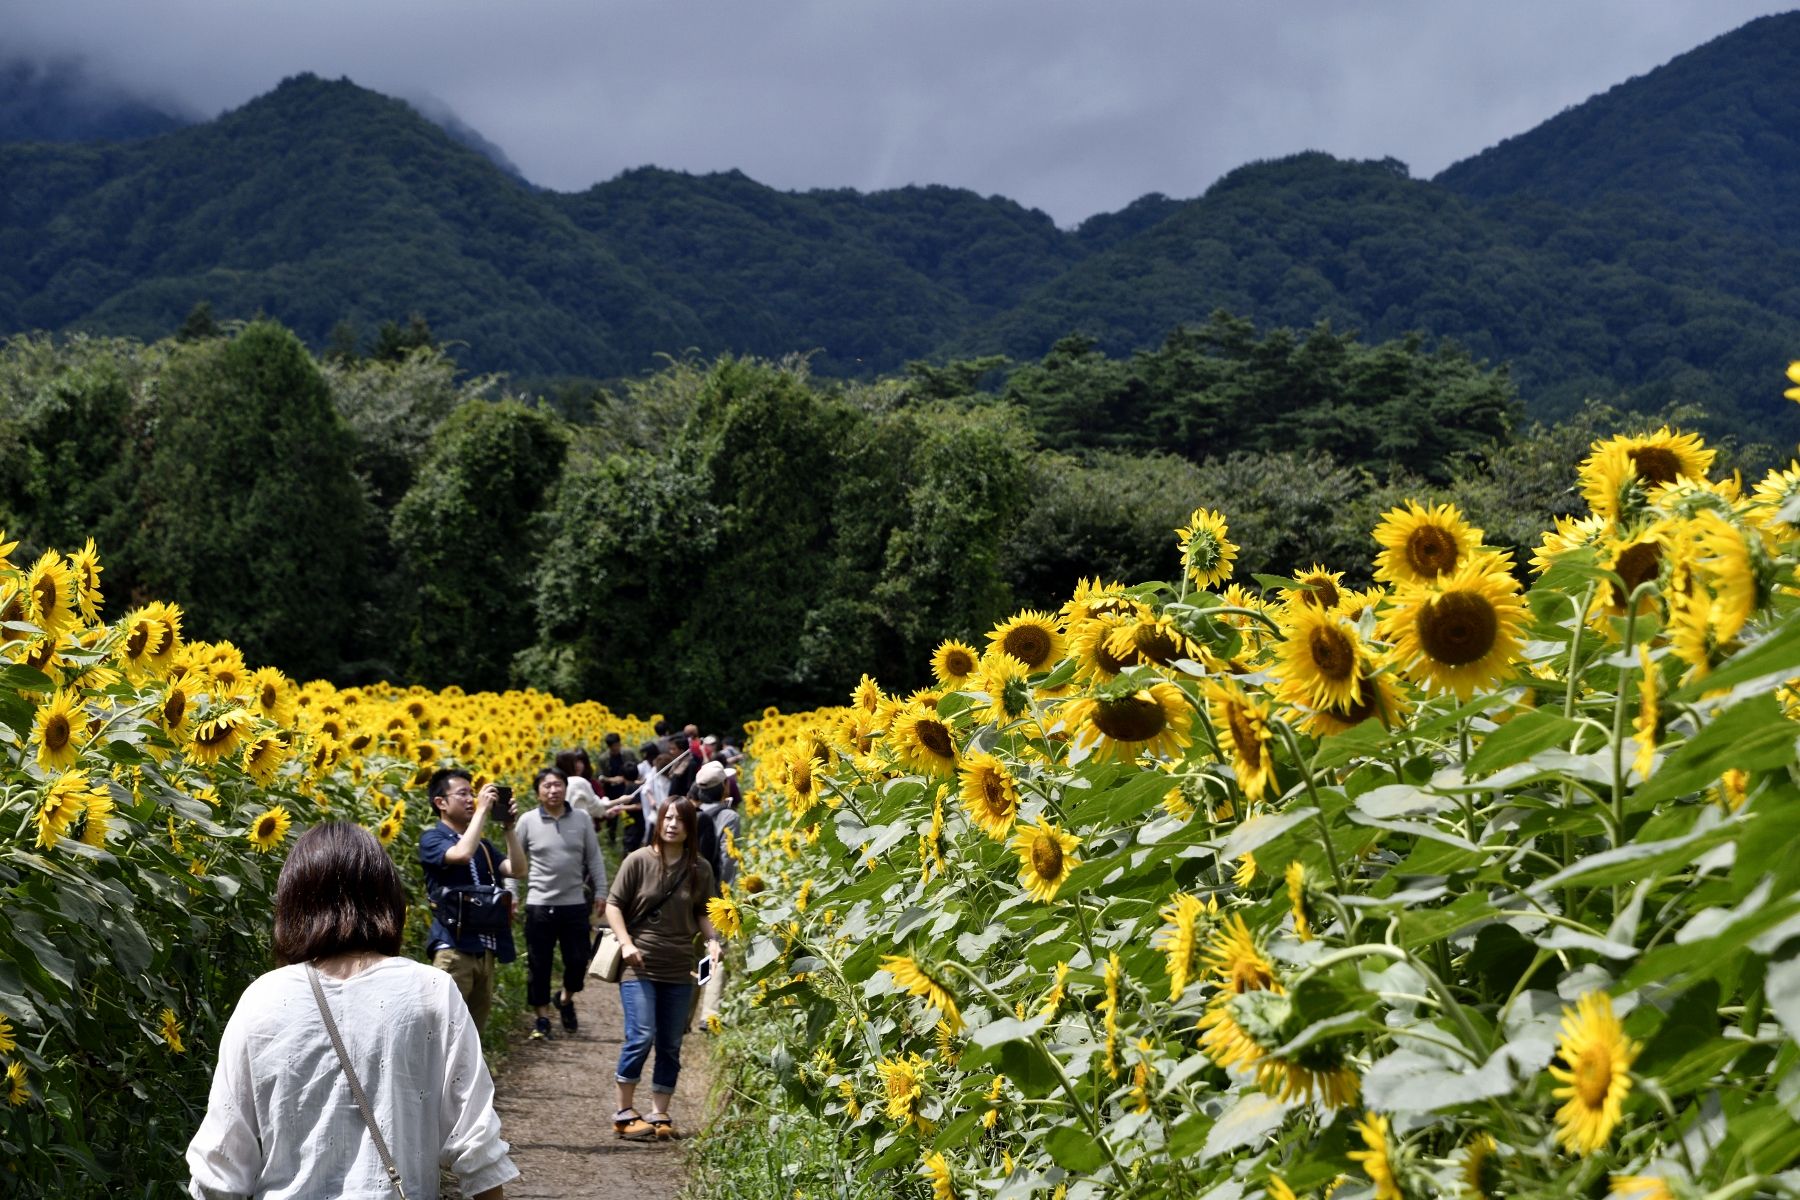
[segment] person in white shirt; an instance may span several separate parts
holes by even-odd
[[[301,1200],[393,1194],[382,1157],[338,1057],[312,986],[318,983],[406,1194],[412,1200],[436,1198],[441,1168],[455,1174],[463,1194],[476,1200],[504,1200],[504,1184],[519,1176],[501,1132],[478,1034],[454,981],[444,972],[399,955],[407,894],[391,861],[369,832],[345,821],[313,827],[295,843],[277,881],[273,947],[278,966],[246,987],[224,1030],[205,1117],[187,1149],[191,1198],[205,1200],[250,1196],[262,1200]]]

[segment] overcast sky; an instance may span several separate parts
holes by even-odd
[[[761,182],[788,189],[944,183],[1012,197],[1069,225],[1152,191],[1190,197],[1242,162],[1316,148],[1346,157],[1400,157],[1423,177],[1757,16],[1793,6],[1741,0],[1282,0],[428,0],[10,0],[0,54],[84,56],[92,74],[167,97],[207,116],[243,103],[290,74],[308,70],[404,97],[434,96],[504,150],[534,183],[575,191],[644,163],[698,172],[739,168]]]

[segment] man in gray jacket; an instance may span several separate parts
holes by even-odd
[[[590,920],[607,894],[607,875],[591,819],[566,804],[566,776],[553,766],[539,772],[534,782],[538,806],[519,817],[515,828],[528,864],[525,933],[528,973],[527,1001],[536,1011],[532,1040],[550,1039],[551,979],[554,952],[560,949],[563,962],[563,984],[555,1002],[565,1031],[578,1028],[573,995],[583,989],[590,945]]]

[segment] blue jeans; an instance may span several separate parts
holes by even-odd
[[[653,1095],[668,1096],[674,1092],[680,1068],[680,1048],[686,1029],[694,985],[690,983],[668,983],[629,978],[620,983],[625,1032],[616,1075],[617,1082],[636,1085],[639,1081],[653,1044],[657,1055],[652,1076]]]

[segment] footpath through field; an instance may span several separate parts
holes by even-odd
[[[618,986],[595,981],[578,998],[581,1028],[572,1035],[557,1028],[554,1041],[530,1042],[522,1025],[496,1084],[496,1107],[521,1177],[506,1187],[507,1197],[528,1200],[675,1200],[686,1177],[685,1144],[700,1128],[711,1088],[712,1070],[708,1037],[698,1025],[683,1041],[683,1067],[672,1109],[682,1136],[674,1142],[632,1142],[616,1138],[610,1121],[616,1102],[613,1082],[623,1031]],[[648,1070],[641,1094],[648,1099]]]

